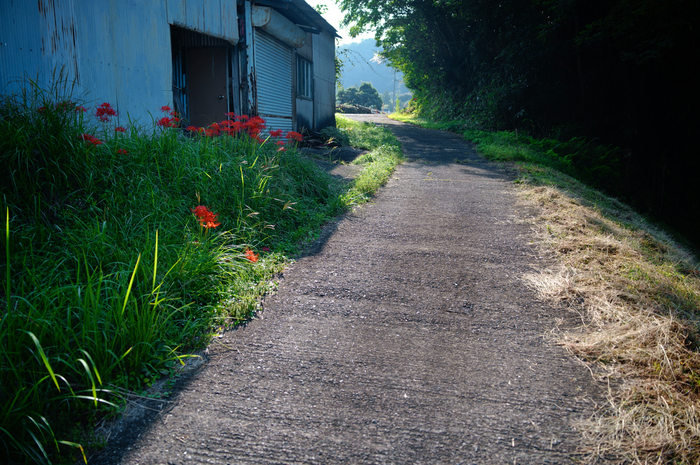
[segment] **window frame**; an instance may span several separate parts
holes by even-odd
[[[313,66],[313,62],[301,56],[297,55],[296,60],[296,94],[297,98],[313,100],[314,85]]]

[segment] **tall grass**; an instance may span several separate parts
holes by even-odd
[[[98,416],[110,411],[120,402],[116,392],[143,389],[175,365],[184,354],[207,344],[214,325],[235,324],[255,311],[255,297],[269,290],[268,280],[313,228],[346,207],[339,186],[288,143],[283,151],[272,138],[265,140],[242,133],[212,137],[156,124],[142,127],[117,115],[96,119],[96,105],[79,101],[65,82],[46,90],[29,84],[23,92],[0,99],[0,197],[4,222],[0,274],[3,279],[0,302],[0,463],[47,462],[82,457],[79,440]],[[219,227],[203,227],[191,209],[202,204],[218,215]]]

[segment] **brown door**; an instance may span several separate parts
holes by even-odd
[[[207,48],[188,48],[188,76],[189,82],[187,83],[189,95],[189,124],[204,127],[212,123],[226,119],[225,114],[228,110],[227,71],[227,64],[228,54],[225,48],[211,47]]]

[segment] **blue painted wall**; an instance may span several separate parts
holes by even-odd
[[[106,101],[115,106],[120,115],[119,124],[126,125],[128,118],[146,124],[161,116],[160,107],[172,103],[172,66],[170,36],[170,24],[227,40],[234,45],[238,42],[236,0],[178,0],[156,1],[94,0],[41,0],[29,2],[22,0],[0,0],[0,92],[4,94],[18,91],[29,78],[47,88],[61,70],[68,80],[75,83],[75,95],[84,97],[92,107]]]

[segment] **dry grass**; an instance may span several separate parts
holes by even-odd
[[[700,279],[697,260],[661,231],[653,227],[626,205],[593,191],[562,174],[540,168],[522,167],[522,201],[540,207],[536,224],[542,246],[557,256],[558,269],[526,276],[526,280],[542,298],[567,306],[581,315],[581,327],[561,334],[561,344],[594,367],[592,372],[610,382],[610,405],[581,426],[591,445],[586,452],[590,463],[606,458],[629,463],[700,463],[700,355],[698,351],[698,324],[700,320]]]

